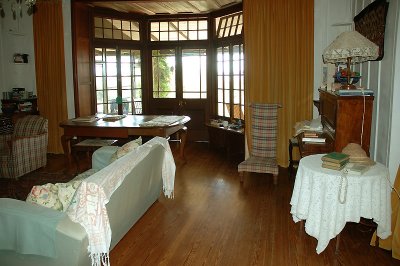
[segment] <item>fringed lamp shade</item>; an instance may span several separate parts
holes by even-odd
[[[367,61],[376,59],[379,55],[379,48],[376,44],[369,40],[357,31],[350,31],[341,33],[324,51],[323,54],[323,63],[331,63],[338,64],[347,63],[347,83],[344,87],[347,89],[352,89],[356,87],[350,83],[350,74],[351,76],[350,65],[352,63],[361,63]]]
[[[379,54],[379,47],[374,43],[356,31],[349,31],[341,33],[324,51],[323,54],[323,59],[324,63],[347,63],[347,58],[351,58],[352,63],[359,63],[367,61],[376,59]]]

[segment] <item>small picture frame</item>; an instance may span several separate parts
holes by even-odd
[[[15,53],[13,57],[14,64],[15,63],[28,63],[28,54],[25,54]]]

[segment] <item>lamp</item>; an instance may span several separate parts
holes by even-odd
[[[377,45],[369,40],[357,31],[348,31],[342,33],[324,50],[323,55],[323,62],[326,63],[342,64],[347,63],[347,84],[342,85],[342,89],[355,89],[355,87],[350,81],[351,76],[350,63],[361,63],[367,61],[376,59],[379,55],[379,49]]]

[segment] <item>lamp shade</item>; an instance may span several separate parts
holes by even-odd
[[[379,48],[376,44],[369,40],[357,31],[349,31],[341,33],[324,51],[323,54],[323,59],[324,63],[346,63],[349,57],[353,63],[359,63],[367,61],[376,59],[379,55]]]

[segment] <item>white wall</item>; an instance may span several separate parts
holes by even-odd
[[[390,169],[392,179],[394,180],[396,174],[400,163],[400,99],[400,11],[397,11],[397,26],[396,33],[397,39],[393,38],[396,42],[396,48],[394,58],[394,74],[393,85],[392,110],[390,139],[389,156],[389,171]],[[398,10],[400,10],[400,4],[399,1],[391,1],[390,5],[391,4]]]
[[[64,43],[65,59],[66,81],[67,109],[68,107],[68,118],[75,118],[74,97],[73,72],[72,49],[72,41],[71,18],[71,7],[70,0],[63,0],[63,15],[64,37]]]
[[[387,17],[385,33],[385,53],[382,61],[373,61],[364,63],[356,66],[361,73],[362,77],[360,85],[366,88],[371,89],[375,92],[375,97],[373,113],[373,121],[371,131],[370,150],[371,158],[388,166],[391,174],[391,179],[394,180],[397,169],[400,159],[400,141],[398,137],[400,134],[400,119],[396,118],[400,113],[400,76],[400,65],[399,61],[400,53],[400,36],[399,15],[400,5],[398,0],[387,0],[389,3],[389,11]],[[318,89],[322,80],[322,70],[323,64],[321,55],[325,47],[329,45],[340,32],[354,29],[352,23],[353,17],[374,0],[320,0],[315,2],[315,39],[314,44],[315,48],[314,53],[315,60],[314,69],[314,98],[318,99]],[[314,109],[314,117],[318,113]]]
[[[5,18],[0,18],[0,98],[3,92],[11,91],[14,87],[20,87],[24,88],[28,91],[33,91],[36,95],[36,82],[34,50],[34,44],[32,16],[28,16],[26,10],[26,6],[22,3],[22,17],[18,14],[16,20],[12,19],[11,6],[14,0],[9,1],[2,1],[6,14]],[[64,41],[65,57],[67,99],[68,117],[71,118],[75,117],[74,103],[72,52],[72,45],[70,0],[63,0]],[[13,53],[25,53],[29,55],[29,64],[13,64]]]
[[[20,87],[24,88],[28,91],[33,91],[36,95],[36,87],[33,38],[32,17],[27,15],[26,8],[24,4],[21,5],[22,11],[22,17],[20,16],[19,7],[15,1],[3,1],[3,5],[5,12],[5,18],[0,18],[1,22],[0,38],[1,36],[0,47],[1,51],[0,56],[0,63],[2,66],[0,70],[1,83],[0,92],[11,91],[13,88]],[[13,59],[13,54],[18,53],[28,54],[28,64],[14,64]],[[17,11],[15,21],[13,18],[11,10],[11,5],[13,4]]]

